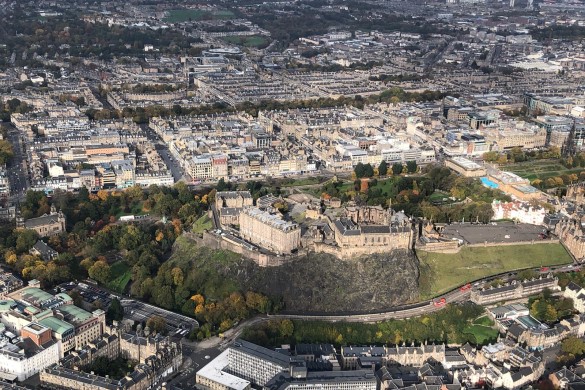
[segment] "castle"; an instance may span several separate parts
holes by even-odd
[[[257,262],[261,265],[277,265],[282,263],[280,256],[302,253],[309,251],[328,253],[342,259],[376,253],[384,253],[397,249],[409,250],[412,246],[413,232],[410,219],[403,213],[396,213],[391,209],[387,210],[379,206],[359,206],[333,207],[324,215],[322,205],[306,204],[306,216],[314,222],[301,224],[285,219],[274,206],[277,203],[287,203],[282,199],[269,194],[258,199],[255,207],[249,191],[228,191],[216,193],[215,207],[220,225],[229,231],[216,238],[220,247],[232,250],[254,259],[261,257]],[[274,253],[278,261],[266,259],[268,255],[250,247],[242,240]],[[239,232],[235,233],[229,227],[238,225]]]

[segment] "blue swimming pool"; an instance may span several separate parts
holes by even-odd
[[[484,185],[487,187],[492,188],[494,189],[499,187],[499,185],[494,182],[490,180],[486,177],[481,177],[480,179],[483,185]]]

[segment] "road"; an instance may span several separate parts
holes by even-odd
[[[337,315],[297,314],[289,314],[259,315],[242,322],[235,327],[223,333],[225,338],[214,337],[203,341],[199,343],[191,343],[193,346],[198,345],[206,349],[220,348],[221,349],[225,348],[238,337],[239,337],[245,328],[272,319],[312,320],[317,321],[340,322],[338,321],[351,322],[373,323],[393,319],[404,319],[421,316],[439,311],[445,308],[447,304],[452,303],[464,302],[470,300],[471,288],[466,289],[459,287],[432,300],[424,301],[416,304],[397,307],[381,313]],[[479,287],[496,279],[512,279],[516,274],[516,272],[509,272],[509,273],[491,276],[474,282],[474,286]],[[541,273],[541,274],[570,272],[577,269],[578,265],[571,265],[552,267]],[[445,303],[441,304],[440,302],[443,297]],[[540,268],[534,269],[540,271]]]
[[[24,148],[23,135],[12,125],[7,125],[8,129],[7,134],[7,139],[13,147],[14,156],[7,168],[9,178],[11,197],[14,198],[18,198],[23,197],[29,187],[28,174],[28,168],[26,163],[27,159],[26,151]]]

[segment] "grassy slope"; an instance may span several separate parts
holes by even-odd
[[[260,47],[267,44],[268,40],[261,36],[257,36],[232,36],[222,37],[221,39],[227,42],[248,47]]]
[[[197,234],[201,234],[206,230],[211,230],[213,226],[211,219],[205,214],[195,221],[192,228],[192,232]]]
[[[130,280],[131,276],[131,271],[129,265],[124,261],[119,261],[111,265],[111,270],[112,280],[106,285],[111,289],[117,292],[123,293],[126,287]]]
[[[487,276],[517,269],[571,263],[571,257],[560,244],[529,244],[521,245],[494,247],[462,247],[459,253],[451,254],[433,253],[421,251],[417,252],[421,265],[421,271],[426,280],[431,281],[431,289],[424,295],[433,296],[445,292],[462,284]]]

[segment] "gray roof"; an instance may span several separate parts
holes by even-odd
[[[59,214],[51,214],[49,215],[44,215],[40,217],[27,220],[24,223],[25,228],[30,229],[40,226],[51,224],[58,223]]]
[[[361,228],[362,233],[369,234],[388,234],[391,232],[390,227],[391,226],[383,225],[362,225]]]
[[[258,357],[258,358],[272,362],[274,364],[279,365],[283,367],[288,368],[290,364],[290,357],[284,355],[280,353],[274,351],[251,343],[244,340],[238,339],[234,343],[230,348],[241,352],[246,354]]]

